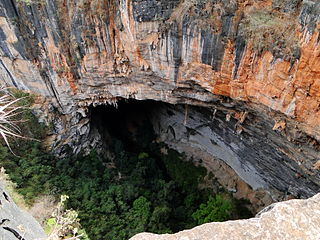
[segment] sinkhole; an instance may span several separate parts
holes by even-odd
[[[90,125],[89,132],[81,135],[80,146],[95,146],[91,151],[74,156],[70,148],[70,154],[59,158],[49,154],[38,142],[19,139],[12,149],[17,155],[8,155],[9,149],[0,148],[0,167],[4,167],[29,205],[33,205],[44,195],[58,198],[62,195],[69,196],[65,207],[76,211],[81,224],[76,223],[73,227],[86,232],[91,239],[127,239],[140,232],[171,233],[190,228],[206,222],[246,218],[251,217],[266,206],[274,202],[284,200],[284,196],[297,197],[308,197],[318,190],[316,181],[301,174],[299,165],[285,154],[283,150],[294,150],[296,146],[273,129],[274,122],[269,118],[246,109],[239,105],[235,107],[229,103],[228,108],[221,103],[204,107],[181,104],[171,104],[149,100],[143,101],[122,99],[117,102],[117,106],[110,105],[90,106],[85,121],[80,121]],[[36,117],[29,113],[29,119],[20,128],[30,138],[43,138],[46,134],[46,127],[38,122]],[[71,227],[65,235],[73,234]],[[296,151],[296,155],[305,153]],[[48,218],[42,217],[40,222]]]
[[[222,221],[252,217],[257,209],[246,199],[242,198],[240,189],[236,190],[236,185],[243,181],[220,159],[210,163],[213,158],[196,144],[192,145],[198,137],[203,138],[200,128],[193,123],[204,125],[206,119],[199,115],[193,114],[193,111],[199,111],[212,119],[212,114],[204,109],[183,105],[173,105],[155,101],[119,100],[116,106],[106,105],[89,108],[90,116],[92,134],[99,134],[101,144],[92,157],[86,157],[98,165],[93,178],[98,179],[97,192],[91,194],[100,196],[92,200],[97,206],[93,209],[88,209],[89,213],[80,210],[80,216],[82,223],[88,234],[96,239],[126,239],[139,232],[172,233],[191,228],[204,223],[214,221]],[[219,144],[211,138],[210,145],[214,146]],[[87,219],[86,215],[90,215],[93,211],[92,218]],[[239,191],[238,195],[234,196],[235,191]],[[94,160],[98,154],[99,161]]]

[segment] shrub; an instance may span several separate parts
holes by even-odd
[[[52,217],[48,219],[45,226],[45,230],[48,235],[47,240],[73,239],[74,240],[89,240],[89,239],[85,231],[81,227],[79,222],[78,213],[71,209],[65,209],[65,202],[69,197],[65,195],[60,196],[60,201],[57,205],[52,214]]]
[[[210,222],[219,222],[224,221],[229,219],[232,208],[232,205],[230,201],[217,194],[215,197],[210,196],[209,199],[206,204],[201,204],[198,210],[192,214],[192,217],[196,220],[198,224],[202,224]]]
[[[54,210],[54,209],[56,206],[55,199],[53,196],[47,195],[43,195],[36,199],[34,203],[30,209],[29,210],[29,214],[30,212],[32,216],[36,218],[39,223],[43,224],[45,220],[47,220],[50,216]]]
[[[39,142],[17,140],[12,149],[21,157],[13,156],[5,146],[0,146],[0,165],[7,169],[12,180],[17,183],[17,189],[25,198],[28,204],[32,205],[39,196],[51,195],[55,197],[66,195],[71,197],[62,199],[56,210],[56,214],[46,221],[46,231],[50,232],[53,239],[60,234],[67,237],[78,236],[82,234],[77,229],[83,227],[93,239],[119,240],[128,238],[141,231],[151,231],[157,233],[169,233],[196,226],[196,222],[191,216],[202,203],[205,211],[207,206],[212,208],[212,204],[209,200],[210,190],[199,190],[199,186],[207,172],[205,168],[194,166],[192,162],[184,162],[181,155],[177,152],[169,149],[166,154],[161,154],[161,149],[166,146],[162,144],[158,145],[153,140],[152,126],[143,125],[143,131],[138,131],[133,153],[125,147],[129,144],[116,138],[110,148],[113,154],[113,159],[104,159],[93,151],[88,155],[58,159],[43,150]],[[26,133],[31,137],[41,139],[45,130],[44,126],[38,123],[36,118],[29,110],[24,113],[29,120],[21,127],[22,133]],[[216,211],[215,219],[224,220],[229,208],[225,201],[219,205],[219,197],[214,197],[216,203],[223,208],[222,212]],[[38,205],[39,216],[43,219],[48,212],[43,208],[52,208],[50,197],[47,203]],[[200,217],[208,218],[199,212]],[[213,220],[211,212],[208,219]],[[86,239],[86,233],[82,237]]]
[[[18,3],[23,3],[27,5],[28,6],[30,6],[32,4],[43,4],[46,2],[43,0],[17,0]]]
[[[284,58],[286,60],[294,60],[300,57],[300,53],[299,48],[298,39],[296,35],[296,30],[298,25],[296,19],[291,15],[283,13],[277,12],[273,12],[267,9],[262,9],[249,12],[244,18],[241,22],[240,27],[240,31],[244,38],[248,41],[252,42],[254,50],[260,55],[265,51],[268,50],[276,57]]]

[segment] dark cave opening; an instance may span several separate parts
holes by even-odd
[[[117,106],[109,105],[102,105],[92,108],[90,113],[91,119],[91,126],[98,129],[99,133],[103,136],[105,142],[109,144],[112,142],[112,139],[116,139],[120,140],[124,143],[125,147],[132,151],[139,151],[138,149],[134,149],[135,146],[140,144],[138,142],[134,143],[135,136],[138,134],[145,135],[145,138],[148,138],[154,140],[155,136],[152,130],[152,126],[150,122],[150,116],[155,109],[164,103],[162,103],[150,100],[143,101],[131,100],[123,100],[118,102],[117,101]],[[143,129],[145,130],[143,133],[138,131]]]
[[[250,113],[241,125],[235,115],[231,116],[231,111],[206,107],[198,107],[182,104],[175,105],[153,101],[119,100],[116,107],[109,105],[89,107],[89,118],[82,122],[91,124],[91,135],[84,135],[85,147],[93,136],[95,148],[88,154],[81,154],[58,158],[49,154],[37,142],[25,141],[18,144],[14,151],[24,157],[10,156],[2,149],[2,163],[19,190],[31,204],[40,196],[48,194],[58,198],[62,195],[70,196],[65,207],[77,211],[83,229],[94,239],[126,239],[140,232],[169,233],[187,229],[209,221],[223,221],[229,219],[247,218],[274,201],[271,197],[278,196],[275,201],[283,200],[281,192],[270,192],[275,190],[306,195],[318,188],[310,180],[296,175],[298,166],[277,148],[291,146],[272,129],[272,122]],[[35,130],[33,134],[45,132],[45,128],[33,117],[25,124],[27,129]],[[240,133],[237,128],[242,126],[244,130]],[[264,141],[267,135],[270,141]]]
[[[301,177],[295,178],[297,166],[276,148],[290,146],[272,130],[272,122],[250,113],[241,124],[232,111],[210,107],[200,107],[182,104],[175,105],[162,102],[129,100],[117,101],[117,107],[112,105],[90,106],[88,118],[85,123],[90,122],[91,133],[83,136],[83,146],[90,146],[91,138],[94,146],[90,154],[81,154],[58,158],[49,154],[34,142],[21,143],[18,149],[14,149],[21,157],[4,158],[3,165],[6,169],[10,169],[10,176],[27,199],[31,204],[39,195],[52,194],[59,199],[61,195],[70,196],[65,207],[77,211],[83,229],[94,239],[126,239],[140,232],[169,233],[191,228],[208,221],[223,221],[229,219],[248,218],[274,201],[273,196],[281,196],[275,200],[281,200],[283,195],[276,195],[271,188],[281,190],[290,188],[290,192],[307,193],[314,186]],[[42,130],[38,122],[34,119],[28,123],[28,129]],[[238,131],[238,127],[243,127],[243,132]],[[268,143],[264,140],[268,135]]]
[[[168,106],[175,108],[174,105],[149,100],[145,101],[131,100],[122,100],[117,102],[117,106],[105,105],[90,108],[91,128],[97,130],[102,138],[102,158],[103,165],[112,170],[114,175],[109,180],[111,185],[121,185],[126,196],[122,201],[127,205],[129,212],[133,211],[138,202],[144,206],[144,215],[139,216],[142,226],[134,227],[130,224],[124,228],[128,237],[137,232],[147,231],[157,233],[167,233],[181,231],[209,221],[224,221],[230,219],[248,218],[253,216],[251,211],[246,207],[250,207],[249,201],[235,199],[224,187],[219,184],[214,175],[198,164],[193,162],[183,154],[176,151],[160,140],[159,135],[153,130],[160,127],[154,125],[154,118],[157,118],[157,113],[164,109],[169,116],[175,115]],[[116,215],[120,218],[127,219],[121,208],[117,207]],[[169,135],[175,135],[174,130],[168,128]],[[136,194],[130,194],[133,188]],[[91,228],[84,223],[86,229]],[[116,202],[116,198],[112,200]]]
[[[174,105],[162,102],[129,100],[117,101],[117,107],[112,105],[90,106],[88,118],[85,123],[90,122],[91,133],[83,136],[83,146],[90,146],[89,142],[93,139],[93,148],[90,154],[69,155],[60,159],[47,153],[40,145],[33,142],[21,143],[18,149],[14,149],[21,157],[4,158],[3,165],[6,169],[10,169],[10,176],[27,199],[31,204],[39,195],[52,194],[59,199],[61,195],[70,196],[65,207],[77,211],[82,227],[92,239],[126,239],[140,232],[171,233],[190,228],[209,221],[222,221],[230,219],[248,218],[274,201],[273,196],[279,196],[276,200],[283,200],[281,192],[270,192],[275,189],[306,194],[314,187],[303,177],[296,178],[296,165],[277,148],[291,146],[272,130],[272,122],[250,113],[241,124],[232,110],[220,109],[179,104]],[[41,130],[41,125],[34,119],[28,123],[29,129]],[[242,127],[243,131],[238,131],[238,127]],[[270,141],[264,141],[267,135]]]

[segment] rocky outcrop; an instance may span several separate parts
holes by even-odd
[[[320,218],[318,217],[320,212],[320,196],[319,194],[307,200],[291,200],[284,202],[274,204],[267,208],[255,217],[247,220],[228,221],[221,223],[210,223],[199,226],[192,229],[183,231],[175,234],[167,234],[159,235],[147,233],[141,233],[131,238],[131,240],[195,240],[199,239],[204,240],[225,240],[242,239],[251,240],[255,239],[274,240],[299,240],[301,239],[316,240],[320,238]]]
[[[189,121],[201,135],[192,136],[181,126],[181,122],[172,128],[180,134],[183,141],[193,141],[199,150],[205,150],[233,168],[242,179],[253,188],[268,187],[293,194],[298,197],[308,197],[319,191],[320,181],[319,165],[320,115],[320,85],[319,2],[315,0],[294,1],[264,0],[198,0],[172,1],[138,0],[35,0],[28,4],[24,1],[4,0],[0,2],[0,80],[8,85],[35,92],[46,97],[49,104],[42,110],[50,114],[48,121],[53,123],[52,135],[48,143],[57,155],[64,155],[65,146],[69,146],[78,154],[82,148],[97,146],[100,137],[90,131],[90,121],[88,107],[100,104],[115,104],[121,98],[142,100],[151,99],[173,104],[177,103],[205,107],[220,116],[216,125],[207,128],[195,122]],[[212,134],[204,140],[198,136]],[[218,143],[209,147],[211,141]],[[178,149],[182,147],[172,142]]]
[[[27,5],[22,1],[6,0],[1,2],[0,12],[1,18],[1,79],[8,84],[39,93],[56,99],[64,113],[70,113],[72,106],[111,101],[117,97],[160,100],[167,102],[179,102],[188,101],[182,98],[188,89],[193,95],[190,99],[203,101],[195,85],[207,92],[247,102],[252,102],[269,107],[272,110],[281,112],[286,116],[296,119],[301,129],[319,141],[319,61],[318,27],[319,15],[318,1],[252,1],[211,0],[199,1],[194,0],[176,1],[134,0],[118,1],[96,0],[71,1],[59,0],[51,1],[41,0]],[[288,13],[292,15],[292,24],[296,23],[297,38],[301,40],[298,53],[288,60],[281,52],[284,43],[276,43],[267,51],[258,54],[253,50],[242,26],[250,12],[260,10]],[[271,31],[275,32],[274,26],[270,24]]]
[[[286,196],[270,190],[274,188],[288,196],[305,197],[312,196],[320,191],[316,176],[318,170],[313,169],[312,177],[308,177],[308,170],[302,167],[300,159],[304,159],[305,154],[312,154],[315,158],[319,152],[310,149],[307,144],[301,145],[300,151],[294,143],[282,138],[281,131],[273,131],[273,125],[269,125],[272,121],[270,116],[247,112],[244,108],[241,112],[241,106],[235,106],[227,110],[216,108],[195,107],[183,105],[154,104],[152,109],[146,109],[147,112],[151,112],[152,123],[160,141],[167,143],[170,147],[188,155],[195,164],[201,164],[214,174],[218,181],[236,197],[250,199],[256,209],[269,204],[273,201],[282,200]],[[260,192],[259,189],[269,189],[269,192]],[[248,188],[244,182],[252,187]]]
[[[28,213],[23,211],[17,207],[13,200],[4,189],[0,185],[0,239],[11,240],[24,239],[29,240],[45,240],[47,237],[39,223]]]

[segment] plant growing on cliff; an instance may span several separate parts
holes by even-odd
[[[17,0],[17,2],[24,3],[28,6],[30,6],[32,4],[43,4],[46,2],[43,0]]]
[[[32,0],[17,0],[18,2],[27,3],[25,4],[30,5],[32,2]]]
[[[4,146],[0,146],[0,165],[6,168],[13,181],[17,183],[18,190],[26,199],[28,204],[32,204],[40,195],[52,195],[58,197],[65,195],[71,196],[65,203],[67,208],[76,210],[82,226],[92,239],[122,240],[130,237],[141,231],[151,231],[157,233],[170,233],[193,227],[197,224],[191,215],[198,209],[200,204],[205,204],[212,192],[206,189],[199,189],[199,184],[207,173],[205,168],[195,166],[190,162],[182,161],[183,156],[173,150],[160,151],[165,145],[159,145],[155,143],[152,127],[144,123],[135,135],[136,142],[126,142],[129,133],[125,131],[118,135],[113,136],[113,143],[109,146],[113,156],[109,159],[98,156],[94,150],[88,155],[59,159],[55,158],[43,150],[38,142],[26,141],[19,142],[19,147],[14,149],[21,157],[10,155]],[[41,140],[41,131],[42,127],[35,119],[28,116],[31,120],[21,127],[22,133],[30,131],[31,137],[37,135]],[[59,221],[55,216],[47,221],[47,227],[52,229]],[[71,212],[70,219],[77,219],[75,213]],[[72,230],[66,234],[73,237]],[[115,131],[122,131],[120,128]]]
[[[261,9],[259,10],[254,10],[250,12],[245,16],[241,22],[240,27],[240,32],[247,41],[252,43],[254,49],[259,55],[267,50],[271,52],[277,58],[281,58],[292,61],[300,57],[299,45],[298,40],[296,33],[297,25],[298,27],[297,21],[294,16],[288,14],[272,11],[268,9]]]
[[[23,107],[23,105],[17,105],[18,101],[22,101],[23,97],[14,98],[14,97],[7,92],[5,88],[1,87],[0,90],[2,93],[0,96],[0,134],[1,136],[4,140],[6,145],[7,145],[11,152],[13,152],[10,146],[8,138],[10,137],[23,138],[21,134],[21,131],[17,123],[18,123],[17,119],[17,115],[21,114],[21,110]]]
[[[56,208],[54,212],[52,213],[52,217],[48,219],[45,226],[45,230],[48,235],[47,240],[57,240],[61,239],[70,240],[89,240],[89,239],[85,231],[81,229],[81,226],[79,222],[78,214],[76,211],[69,209],[65,209],[66,200],[70,197],[66,195],[62,195],[60,198],[60,202],[58,203]]]

